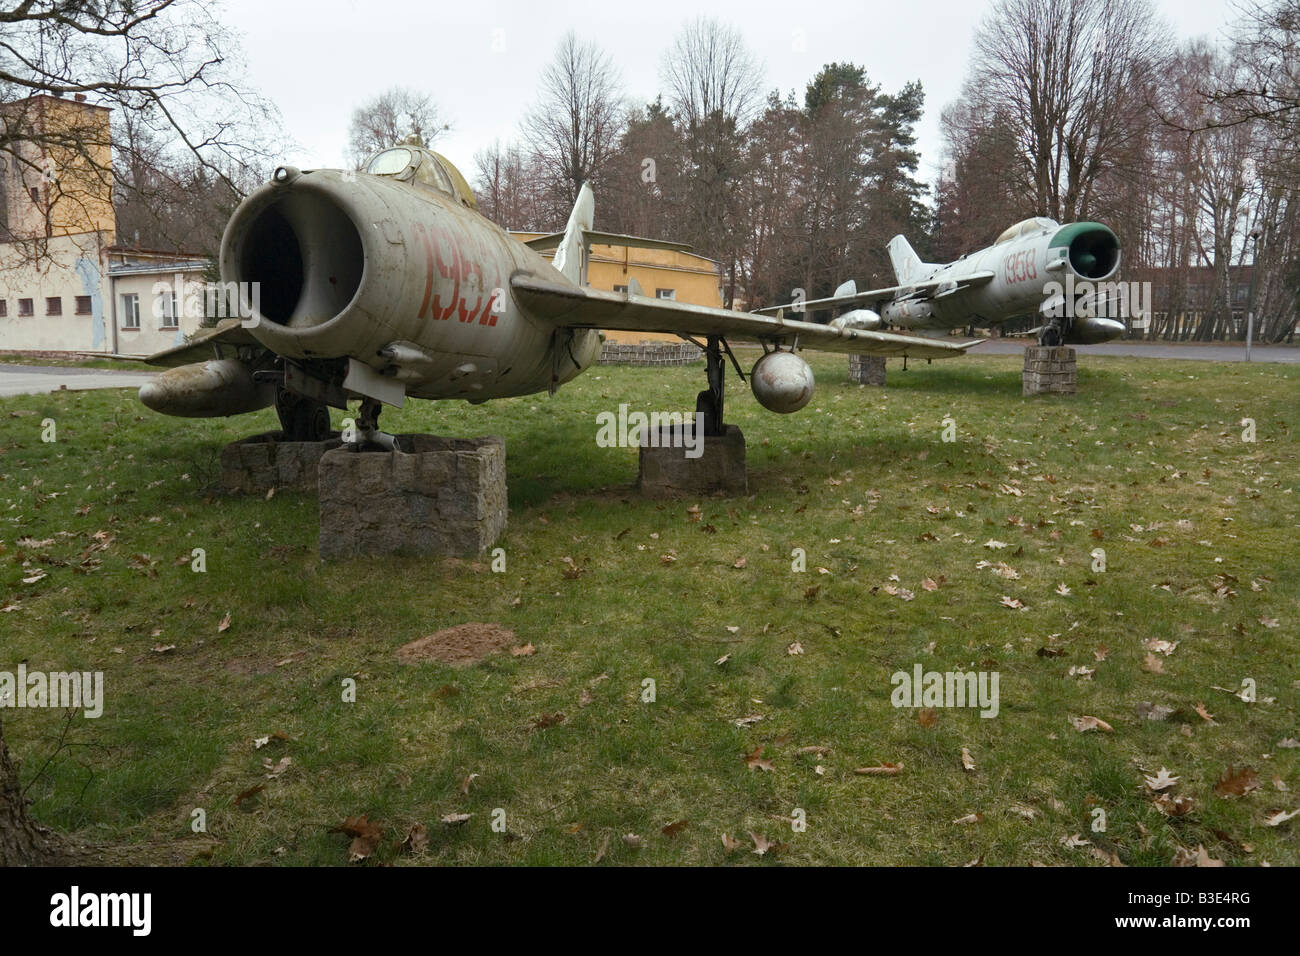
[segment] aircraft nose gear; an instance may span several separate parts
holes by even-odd
[[[377,424],[379,415],[382,409],[382,403],[376,399],[364,398],[361,403],[356,420],[356,440],[350,446],[351,450],[358,451],[370,444],[378,445],[390,451],[398,450],[394,436],[378,430]]]
[[[1040,328],[1038,339],[1038,345],[1042,347],[1056,347],[1062,345],[1064,340],[1064,322],[1060,319],[1052,319]]]
[[[323,403],[297,394],[281,387],[276,390],[275,407],[285,441],[316,442],[327,440],[330,436],[330,421],[328,407]]]

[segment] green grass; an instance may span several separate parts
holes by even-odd
[[[1277,748],[1297,735],[1299,459],[1294,417],[1300,367],[1083,358],[1077,398],[1020,397],[1018,357],[976,357],[891,371],[885,391],[849,384],[842,356],[814,359],[820,388],[808,409],[787,418],[766,413],[733,378],[726,411],[747,436],[750,497],[661,503],[636,494],[636,450],[597,448],[595,415],[624,401],[643,409],[690,409],[703,369],[597,368],[558,393],[482,405],[415,402],[382,418],[388,431],[505,436],[511,507],[504,574],[476,561],[380,560],[320,564],[315,497],[231,498],[214,493],[222,444],[273,426],[272,414],[192,422],[150,414],[126,391],[23,397],[0,401],[0,608],[0,670],[103,670],[107,702],[99,720],[73,719],[63,748],[59,712],[4,710],[4,732],[28,779],[54,754],[30,790],[37,818],[90,842],[138,846],[138,861],[192,857],[213,864],[344,864],[348,839],[328,829],[359,813],[386,826],[377,861],[489,864],[588,864],[626,864],[1104,864],[1060,839],[1076,832],[1129,865],[1168,865],[1178,847],[1203,847],[1229,864],[1300,864],[1294,821],[1270,829],[1266,814],[1300,805],[1300,750]],[[935,727],[890,704],[891,673],[924,669],[998,671],[1000,715],[941,708]],[[536,655],[497,655],[470,667],[397,664],[398,646],[466,620],[501,623]],[[1167,766],[1194,805],[1182,818],[1160,814],[1142,777]],[[1212,791],[1227,766],[1256,768],[1262,789],[1235,800]],[[750,830],[786,844],[777,854],[725,853],[721,833],[747,841]],[[1160,675],[1143,670],[1147,639],[1179,642]],[[417,821],[429,827],[428,851],[412,859],[394,846]],[[213,850],[193,852],[193,808],[205,808]],[[100,530],[113,538],[92,571],[76,567]],[[885,761],[905,765],[897,777],[855,776],[852,769]],[[1165,722],[1141,720],[1134,708],[1143,700],[1176,709]],[[1077,733],[1069,719],[1099,716],[1115,731]],[[748,770],[744,756],[762,744],[773,771]],[[1257,682],[1258,703],[1230,696],[1246,677]],[[266,756],[293,761],[274,781],[261,768]],[[194,546],[207,550],[206,575],[184,564]],[[1018,580],[975,567],[980,560],[1007,562]],[[806,833],[781,822],[798,807],[807,814]],[[41,443],[42,419],[56,419],[58,442]],[[253,739],[280,731],[290,738],[255,751]],[[807,573],[791,572],[794,547],[807,550]],[[266,791],[235,808],[235,795],[261,783]],[[1256,420],[1257,443],[1241,441],[1244,417]],[[945,416],[957,423],[957,442],[940,441]],[[1107,832],[1091,831],[1094,808],[1106,810]],[[463,827],[439,823],[449,813],[474,813]],[[1091,571],[1095,547],[1106,549],[1106,572]],[[565,721],[538,731],[535,721],[558,711]],[[343,702],[344,679],[357,681],[357,702]],[[491,829],[493,809],[504,809],[506,834]],[[1096,668],[1090,680],[1067,677],[1071,666]],[[645,679],[655,681],[656,701],[642,702]],[[795,754],[811,744],[831,748],[825,756]],[[566,578],[567,556],[586,572]],[[962,771],[963,746],[978,766]]]
[[[10,352],[0,354],[0,363],[30,366],[66,367],[123,371],[160,371],[157,367],[149,365],[142,360],[103,358],[79,358],[65,359],[33,356]]]

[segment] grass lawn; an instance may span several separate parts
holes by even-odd
[[[636,494],[636,450],[596,446],[598,411],[692,409],[704,368],[597,368],[557,393],[482,405],[414,402],[381,420],[388,431],[505,436],[511,507],[504,574],[483,561],[378,560],[320,564],[315,496],[229,498],[214,492],[222,444],[273,427],[273,413],[204,422],[149,413],[125,390],[0,400],[0,669],[103,671],[106,703],[100,719],[29,709],[3,711],[5,738],[22,762],[37,819],[89,842],[131,847],[135,862],[188,860],[214,865],[347,863],[349,838],[329,829],[363,813],[385,829],[371,862],[491,864],[684,864],[1169,865],[1182,848],[1234,865],[1300,863],[1300,818],[1269,827],[1269,816],[1300,807],[1297,699],[1300,676],[1298,367],[1084,357],[1077,398],[1021,398],[1019,357],[986,356],[890,370],[884,391],[848,383],[845,357],[814,358],[819,387],[812,405],[794,416],[771,415],[732,377],[726,414],[747,436],[750,497],[658,503]],[[1000,675],[999,713],[892,706],[892,673],[982,671]],[[534,655],[496,654],[475,665],[399,664],[399,646],[463,621],[502,624]],[[1254,770],[1259,787],[1239,797],[1215,792],[1227,768]],[[1164,768],[1179,779],[1160,808],[1145,778]],[[428,848],[411,856],[396,846],[417,822],[428,826]],[[903,765],[895,776],[853,773],[882,763]],[[1113,729],[1076,730],[1081,716],[1098,717]],[[206,549],[206,574],[190,570],[194,547]],[[195,807],[206,811],[207,835],[191,832]],[[751,833],[783,846],[758,856]],[[41,442],[43,419],[55,419],[57,442]],[[805,549],[807,571],[792,570],[794,548]],[[1243,418],[1254,419],[1256,442],[1243,441]],[[1233,695],[1253,681],[1253,702]],[[729,854],[722,834],[746,844]]]

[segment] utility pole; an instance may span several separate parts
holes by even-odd
[[[1246,347],[1245,354],[1245,361],[1250,363],[1253,342],[1254,324],[1255,319],[1254,304],[1257,274],[1258,252],[1258,243],[1261,233],[1261,228],[1257,226],[1251,230],[1249,235],[1252,241],[1252,271],[1248,294]]]

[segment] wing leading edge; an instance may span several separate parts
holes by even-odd
[[[889,287],[807,301],[798,304],[804,312],[815,311],[843,306],[855,305],[879,308],[884,303],[896,301],[923,301],[945,297],[967,289],[981,286],[994,279],[995,273],[988,270],[969,274],[956,279],[932,280],[900,286]],[[766,315],[792,311],[796,307],[793,303],[758,309],[758,314]]]
[[[521,272],[510,280],[515,296],[528,310],[560,326],[639,332],[705,336],[714,335],[755,340],[774,345],[794,346],[796,340],[801,348],[847,353],[919,358],[945,358],[960,355],[979,341],[964,341],[843,328],[756,314],[693,305],[641,295],[631,288],[627,294],[582,288]]]

